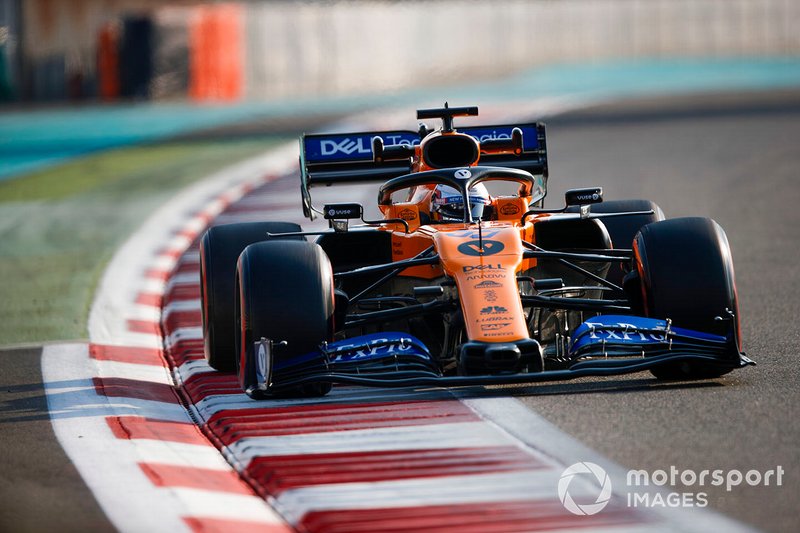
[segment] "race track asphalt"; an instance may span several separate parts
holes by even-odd
[[[573,436],[625,467],[647,469],[715,469],[766,470],[781,465],[786,469],[782,487],[707,488],[711,508],[769,531],[796,531],[800,521],[796,498],[800,487],[800,424],[797,419],[800,336],[795,318],[800,314],[800,277],[796,264],[800,256],[800,181],[800,90],[651,99],[599,107],[547,119],[551,168],[549,207],[559,205],[562,192],[571,187],[603,185],[607,199],[641,197],[657,201],[669,216],[710,215],[726,229],[735,259],[746,351],[759,364],[717,380],[694,383],[659,383],[644,374],[631,377],[499,390],[495,394],[511,394]],[[5,451],[0,472],[0,531],[34,531],[58,529],[69,531],[103,531],[111,528],[56,441],[47,414],[40,368],[40,349],[0,350],[3,399],[0,403],[0,446]]]
[[[745,352],[759,364],[708,382],[659,383],[646,374],[616,379],[532,387],[514,392],[525,404],[589,446],[629,469],[668,469],[764,471],[784,466],[783,487],[736,487],[728,493],[724,487],[677,487],[676,492],[707,492],[710,507],[745,522],[770,531],[797,531],[800,521],[797,495],[800,491],[800,391],[797,384],[800,378],[800,272],[800,90],[768,93],[728,94],[645,100],[595,108],[547,119],[551,169],[549,207],[558,205],[566,188],[603,185],[606,199],[645,198],[656,201],[668,216],[706,216],[717,220],[726,231],[732,248],[740,302]]]
[[[85,531],[102,532],[114,529],[56,439],[50,420],[41,372],[41,349],[37,347],[0,350],[0,367],[2,374],[2,399],[0,403],[0,447],[2,454],[0,465],[0,531],[16,532],[66,531],[73,532]]]

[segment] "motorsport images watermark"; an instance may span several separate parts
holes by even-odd
[[[628,507],[707,507],[709,494],[701,489],[705,487],[725,487],[726,492],[731,492],[734,488],[745,484],[751,486],[781,486],[783,482],[784,468],[779,465],[774,469],[763,471],[753,469],[745,472],[738,470],[707,469],[699,471],[688,469],[681,470],[673,465],[667,470],[629,470],[625,478],[626,502]],[[603,510],[610,502],[613,490],[611,478],[601,466],[590,462],[578,462],[566,468],[559,478],[557,490],[560,501],[569,512],[578,515],[594,515]],[[680,491],[674,490],[679,483],[683,487],[699,487],[698,491]],[[647,490],[642,487],[656,487],[664,490]]]

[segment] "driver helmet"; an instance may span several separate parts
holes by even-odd
[[[431,220],[437,222],[462,222],[464,219],[464,202],[462,194],[456,189],[450,186],[441,184],[436,186],[432,197],[431,208]],[[469,199],[469,206],[473,220],[478,220],[482,218],[484,212],[485,206],[491,203],[490,197],[487,189],[481,182],[470,188],[468,197]]]

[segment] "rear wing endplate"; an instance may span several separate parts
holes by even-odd
[[[380,136],[385,147],[399,145],[414,146],[420,143],[419,133],[407,130],[390,131],[366,132],[335,134],[317,134],[303,135],[300,140],[301,192],[304,216],[313,220],[316,211],[313,207],[309,190],[312,186],[352,183],[385,181],[411,172],[410,161],[388,161],[377,163],[373,161],[372,138]],[[459,128],[458,131],[475,137],[479,143],[487,140],[510,138],[513,128],[519,128],[523,133],[523,151],[519,154],[482,154],[480,160],[481,166],[495,166],[521,169],[544,177],[545,187],[548,174],[545,125],[540,123],[497,125]]]

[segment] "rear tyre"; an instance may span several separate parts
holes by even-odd
[[[285,377],[287,369],[283,366],[291,359],[316,351],[323,342],[332,340],[334,328],[334,304],[333,277],[330,261],[320,246],[307,242],[273,241],[250,245],[242,253],[238,261],[236,277],[236,316],[237,332],[235,346],[237,355],[237,372],[242,389],[255,399],[267,396],[313,397],[325,395],[331,388],[331,383],[313,383],[290,388],[280,388],[281,373]],[[255,343],[262,338],[269,339],[276,345],[267,367],[272,369],[272,384],[268,379],[266,385],[277,385],[277,391],[266,391],[258,388],[257,361]],[[287,371],[302,373],[303,368],[317,368],[322,361],[307,361]],[[284,341],[286,346],[276,346]]]
[[[234,282],[237,260],[242,251],[249,245],[267,239],[267,233],[301,232],[300,226],[294,223],[278,222],[258,222],[222,225],[209,228],[202,237],[200,247],[201,307],[205,358],[210,366],[219,371],[234,371],[235,367]],[[304,237],[287,237],[287,239],[297,239],[304,240]]]
[[[654,214],[644,215],[634,215],[605,218],[601,219],[608,232],[614,248],[623,249],[629,249],[634,238],[639,230],[645,225],[666,219],[662,209],[653,201],[638,199],[630,199],[628,200],[613,200],[591,205],[591,213],[614,213],[648,211],[652,210]],[[612,263],[606,276],[607,280],[619,286],[623,286],[623,279],[627,272],[623,263]],[[578,212],[578,208],[570,208],[570,212]],[[622,297],[622,294],[616,294],[611,297]]]
[[[644,316],[671,320],[674,326],[725,336],[730,333],[731,320],[718,321],[715,317],[728,317],[727,309],[734,313],[733,326],[737,343],[739,338],[739,313],[733,266],[729,244],[723,229],[713,220],[705,218],[676,218],[643,226],[634,241],[634,263],[639,274]],[[697,379],[718,377],[732,370],[738,362],[741,345],[730,351],[730,367],[698,362],[686,362],[665,365],[652,370],[653,374],[660,379]]]

